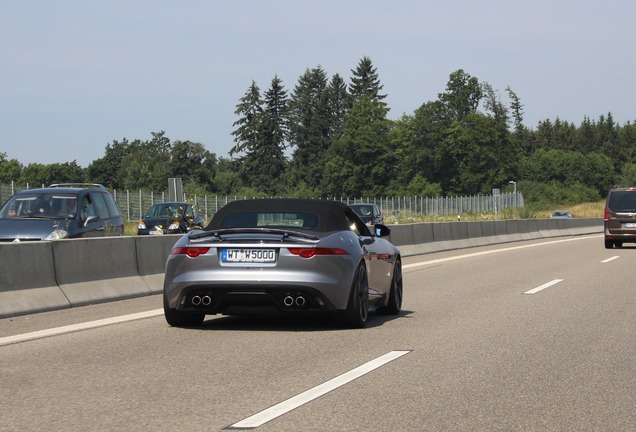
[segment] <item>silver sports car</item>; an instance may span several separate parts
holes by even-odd
[[[171,326],[197,326],[203,322],[205,315],[221,314],[234,315],[338,315],[347,327],[358,328],[364,327],[372,310],[388,314],[398,314],[401,310],[403,291],[400,252],[385,238],[390,232],[389,228],[380,224],[375,225],[374,232],[346,205],[337,201],[302,199],[258,199],[231,202],[218,211],[204,230],[191,231],[177,241],[167,260],[163,295],[165,318]]]

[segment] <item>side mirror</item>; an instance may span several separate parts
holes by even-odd
[[[385,237],[389,236],[391,231],[390,228],[385,225],[381,224],[376,224],[374,228],[375,234],[375,236],[380,237]]]

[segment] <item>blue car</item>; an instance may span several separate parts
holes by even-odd
[[[55,184],[45,188],[30,189],[19,191],[9,198],[0,210],[0,242],[13,242],[51,240],[88,237],[123,236],[124,226],[122,214],[111,195],[104,186],[97,184],[81,184]]]

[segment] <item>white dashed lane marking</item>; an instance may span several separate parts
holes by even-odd
[[[249,429],[256,428],[267,422],[285,414],[321,396],[346,384],[390,362],[410,352],[411,351],[392,351],[384,355],[368,362],[356,368],[330,380],[271,407],[230,426],[229,429]]]

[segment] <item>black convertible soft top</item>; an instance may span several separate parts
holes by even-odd
[[[295,213],[308,213],[315,214],[318,219],[316,226],[311,228],[312,231],[325,232],[330,232],[350,229],[350,218],[358,219],[356,215],[350,210],[346,204],[336,201],[313,199],[272,198],[270,199],[257,199],[234,201],[227,204],[219,210],[205,228],[206,231],[225,228],[224,220],[230,215],[235,215],[251,213],[266,213],[270,212]]]

